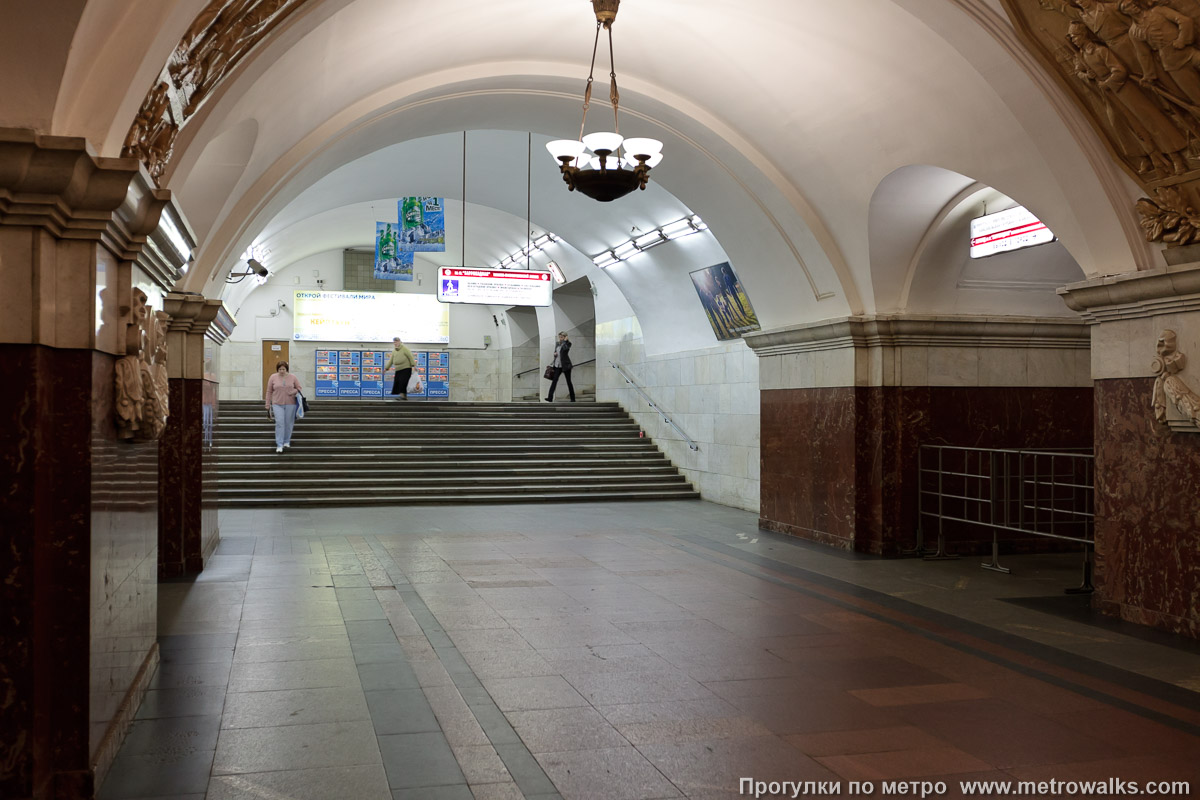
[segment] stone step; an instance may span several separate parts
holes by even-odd
[[[480,461],[465,465],[458,462],[448,465],[435,462],[403,463],[396,465],[379,465],[376,461],[350,465],[304,464],[296,462],[289,457],[285,459],[272,452],[264,461],[272,461],[278,470],[286,470],[290,480],[322,479],[339,480],[351,478],[358,480],[367,472],[374,478],[388,479],[472,477],[488,473],[480,471]],[[543,465],[503,466],[504,475],[530,478],[546,476],[584,476],[605,477],[674,476],[678,474],[666,458],[658,462],[639,464],[626,462],[595,464],[580,466],[565,462]],[[265,472],[258,462],[225,466],[221,471],[217,481],[264,482],[278,481],[274,474]],[[499,462],[481,462],[490,467]]]
[[[699,495],[650,439],[640,437],[637,425],[617,404],[494,404],[390,401],[314,401],[312,410],[296,426],[292,446],[283,453],[275,453],[273,427],[260,402],[221,403],[217,428],[219,501],[221,506],[341,506],[425,503],[583,501],[626,499],[686,499]]]
[[[335,495],[345,492],[393,491],[400,488],[426,494],[437,494],[482,488],[515,492],[542,491],[557,483],[553,474],[543,476],[488,474],[445,476],[440,477],[418,476],[384,478],[374,471],[301,478],[290,472],[284,484],[278,478],[263,476],[256,479],[221,477],[218,482],[221,493],[231,496],[260,492],[267,488],[274,492],[325,494]],[[595,475],[592,480],[571,485],[572,490],[588,492],[624,487],[640,488],[687,485],[683,475],[669,473],[652,475]]]
[[[227,497],[223,491],[219,502],[222,507],[355,507],[369,505],[422,505],[483,503],[580,502],[699,499],[699,493],[686,484],[679,488],[661,489],[622,489],[614,491],[579,492],[575,491],[544,491],[537,493],[487,492],[462,492],[448,495],[404,494],[398,497],[393,493],[370,494],[349,492],[341,492],[334,496],[327,498],[306,493],[296,497],[287,496]]]

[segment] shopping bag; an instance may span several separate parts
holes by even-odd
[[[422,392],[422,386],[420,376],[414,372],[411,376],[408,383],[406,392],[410,394]]]

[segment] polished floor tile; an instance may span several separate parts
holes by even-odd
[[[858,558],[757,530],[755,516],[703,502],[464,508],[222,511],[223,541],[203,574],[160,585],[160,665],[100,794],[103,800],[166,797],[217,800],[385,800],[640,800],[737,798],[740,780],[945,780],[949,797],[962,796],[962,779],[1200,780],[1200,657],[1197,652],[1038,611],[1062,592],[1052,568],[1021,576],[981,575],[972,564]],[[1007,599],[1045,597],[1023,605]]]

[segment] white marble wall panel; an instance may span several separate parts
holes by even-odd
[[[740,339],[709,348],[646,358],[636,317],[597,324],[597,400],[619,402],[699,491],[704,499],[746,510],[759,510],[759,361]],[[696,452],[609,366],[611,360],[623,365],[642,389],[700,446]]]
[[[758,364],[762,390],[861,386],[952,386],[1079,387],[1091,385],[1094,371],[1105,365],[1114,376],[1144,360],[1148,366],[1157,333],[1134,332],[1127,323],[1113,323],[1122,327],[1121,331],[1105,337],[1090,351],[1085,348],[935,346],[907,346],[892,348],[846,347],[838,349],[763,355]],[[1129,336],[1141,336],[1141,357],[1131,356]]]

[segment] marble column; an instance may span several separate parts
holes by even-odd
[[[1177,387],[1200,391],[1200,262],[1076,283],[1059,290],[1070,307],[1080,312],[1091,327],[1096,423],[1096,565],[1094,607],[1113,616],[1200,639],[1200,431]],[[1172,386],[1156,398],[1156,379],[1165,360],[1172,364]],[[1164,330],[1176,333],[1173,342],[1159,342]],[[1181,353],[1184,359],[1166,358]]]
[[[160,579],[201,571],[208,556],[214,551],[220,538],[215,511],[217,458],[212,433],[215,421],[216,375],[206,371],[206,351],[224,341],[232,330],[233,321],[222,301],[191,294],[169,293],[163,305],[171,318],[168,337],[171,417],[159,444],[160,478],[159,482],[158,573]]]
[[[0,767],[0,798],[89,798],[128,724],[157,658],[155,585],[157,442],[120,442],[114,422],[114,364],[125,355],[133,283],[166,288],[179,276],[157,232],[171,193],[159,190],[135,160],[95,157],[84,140],[0,127],[0,351],[13,378],[0,397],[0,473],[0,510],[5,546],[0,549]]]
[[[890,556],[914,546],[918,524],[917,465],[919,446],[929,444],[1000,448],[1091,446],[1092,432],[1087,330],[1082,323],[1066,319],[891,316],[846,318],[744,336],[759,358],[761,401],[761,485],[760,526],[844,549]],[[991,534],[975,526],[951,530],[951,546],[959,553],[981,551],[991,544]],[[1008,548],[1046,549],[1047,540],[1008,537]]]

